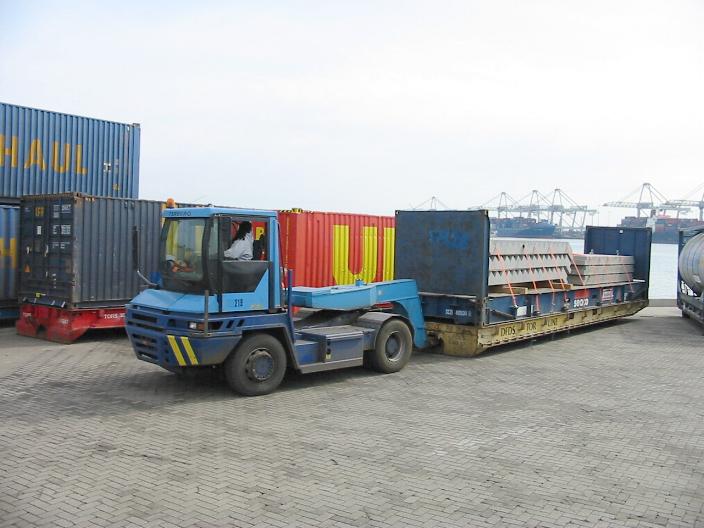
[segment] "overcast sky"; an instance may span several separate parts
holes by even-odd
[[[40,2],[0,0],[0,101],[138,124],[142,126],[141,197],[267,208],[294,208],[382,213],[419,204],[434,194],[453,209],[481,204],[504,189],[518,199],[535,188],[546,193],[559,186],[579,202],[594,205],[623,197],[647,180],[671,198],[681,198],[704,181],[704,2],[697,0],[581,1],[329,2],[152,2]],[[602,212],[600,222],[615,221],[627,211]]]

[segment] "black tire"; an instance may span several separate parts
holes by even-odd
[[[268,334],[253,334],[244,338],[230,354],[224,364],[225,378],[231,389],[244,396],[257,396],[271,393],[279,386],[285,374],[287,362],[285,349],[278,339]]]
[[[686,313],[683,310],[681,313],[682,318],[686,319],[690,319],[690,315]]]
[[[408,326],[400,319],[391,319],[384,324],[377,335],[375,348],[369,355],[370,362],[373,369],[383,373],[392,373],[397,372],[404,368],[410,359],[413,348],[413,341],[411,332]]]

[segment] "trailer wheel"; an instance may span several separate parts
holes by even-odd
[[[385,373],[391,373],[400,371],[408,362],[411,356],[413,347],[413,342],[411,332],[407,325],[399,319],[392,319],[383,325],[377,336],[375,348],[371,353],[369,357],[373,369]]]
[[[269,394],[277,388],[283,379],[286,369],[286,354],[284,348],[278,339],[268,334],[254,334],[244,338],[226,360],[224,366],[225,377],[231,389],[244,396],[255,396]]]

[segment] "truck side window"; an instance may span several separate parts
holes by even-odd
[[[241,293],[254,291],[260,283],[268,268],[267,255],[267,242],[266,223],[255,219],[237,219],[232,221],[230,229],[222,228],[223,237],[222,246],[226,250],[232,246],[233,239],[225,240],[236,235],[240,223],[246,221],[251,223],[252,251],[252,258],[244,260],[229,260],[225,252],[222,257],[222,277],[223,293]]]

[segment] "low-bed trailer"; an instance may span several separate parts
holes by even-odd
[[[399,279],[387,282],[318,288],[294,287],[281,285],[285,274],[280,266],[278,225],[273,211],[204,207],[165,210],[161,244],[162,259],[160,284],[142,292],[127,306],[126,329],[137,357],[175,372],[222,365],[229,385],[241,395],[269,394],[281,383],[287,367],[305,373],[364,365],[385,373],[397,372],[407,364],[413,349],[440,344],[446,354],[474,355],[490,347],[630,315],[647,306],[650,236],[648,229],[588,228],[584,251],[635,256],[635,275],[629,283],[560,291],[540,289],[520,294],[490,294],[487,284],[489,253],[489,220],[486,211],[398,211],[396,219],[395,274]],[[230,245],[233,223],[246,220],[265,227],[266,260],[228,261],[222,254]],[[295,319],[294,308],[304,309]]]
[[[490,221],[486,211],[396,211],[395,276],[415,278],[418,286],[428,335],[442,345],[442,352],[450,355],[473,356],[493,347],[621,318],[637,313],[648,305],[651,235],[650,228],[590,227],[586,228],[583,253],[634,256],[634,273],[629,282],[594,286],[555,283],[552,288],[546,285],[525,291],[492,292],[488,284],[490,245]]]

